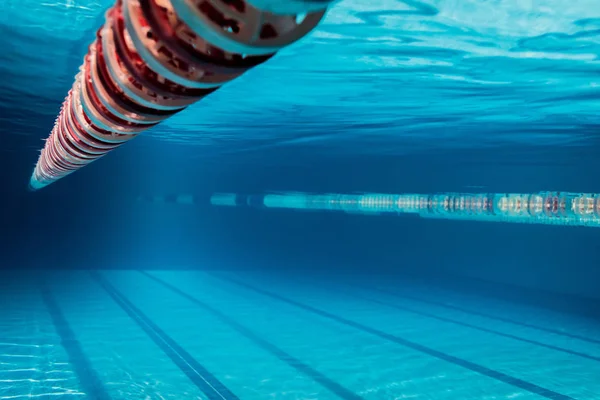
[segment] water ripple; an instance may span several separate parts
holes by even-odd
[[[580,146],[596,142],[600,101],[600,80],[597,73],[600,63],[600,11],[595,0],[484,1],[480,0],[344,0],[333,8],[317,31],[268,62],[146,134],[160,140],[199,146],[201,152],[239,152],[266,147],[297,146],[307,142],[326,153],[404,153],[435,148],[480,147],[511,145]],[[0,83],[0,123],[5,128],[1,134],[36,139],[46,136],[75,73],[95,23],[112,0],[69,0],[38,2],[34,0],[5,0],[0,7],[0,34],[10,38],[0,58],[0,73],[7,78]],[[23,149],[33,153],[37,142],[28,141]]]

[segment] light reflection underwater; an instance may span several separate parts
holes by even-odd
[[[291,192],[274,193],[262,195],[245,195],[230,193],[216,193],[211,196],[210,203],[215,206],[245,206],[270,209],[271,208],[320,211],[338,211],[357,214],[396,214],[400,215],[411,214],[426,218],[540,224],[574,226],[600,227],[600,194],[557,192],[548,191],[528,194],[518,193],[448,193],[426,194],[315,194]]]

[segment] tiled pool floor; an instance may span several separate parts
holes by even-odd
[[[9,399],[309,399],[560,399],[600,399],[600,322],[594,318],[521,303],[408,278],[344,276],[337,279],[324,279],[314,276],[277,276],[259,272],[151,271],[122,270],[116,271],[55,271],[51,273],[14,274],[0,281],[0,399]]]

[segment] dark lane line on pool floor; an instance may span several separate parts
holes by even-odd
[[[371,289],[365,289],[357,284],[353,285],[341,283],[342,286],[346,286],[346,289],[335,286],[333,289],[343,294],[343,295],[388,307],[413,314],[473,329],[522,342],[576,356],[594,361],[600,362],[600,357],[554,345],[496,330],[484,327],[434,313],[419,310],[402,305],[396,304],[390,301],[382,300],[358,294],[352,289],[358,288],[376,293],[379,291]],[[433,302],[422,301],[410,296],[399,295],[395,297],[431,305],[438,305]],[[330,290],[333,288],[330,285],[312,282],[313,285],[318,285]],[[463,311],[467,314],[476,314]]]
[[[111,284],[98,271],[90,271],[92,277],[110,296],[146,333],[154,342],[181,370],[210,400],[239,400],[239,398],[234,394],[221,382],[157,325],[152,321]]]
[[[560,330],[520,321],[496,315],[470,309],[436,300],[427,299],[417,296],[398,293],[397,291],[389,289],[384,289],[362,281],[351,281],[345,280],[333,282],[335,285],[344,286],[351,289],[359,289],[365,291],[387,295],[397,298],[421,303],[461,312],[472,315],[486,318],[532,329],[553,334],[571,339],[574,339],[594,344],[600,344],[600,339],[596,339]],[[596,361],[600,361],[600,357],[596,357],[576,352],[576,355],[581,355],[586,358],[590,358]],[[318,282],[321,286],[329,288],[329,284]],[[388,306],[397,307],[393,303],[389,303]],[[315,281],[311,279],[310,284],[315,284]],[[358,297],[353,291],[352,294]]]
[[[226,282],[232,283],[246,289],[280,301],[320,316],[389,341],[453,364],[470,370],[508,384],[552,400],[576,400],[571,397],[545,388],[532,383],[503,373],[469,361],[442,352],[383,331],[362,324],[328,312],[285,297],[281,295],[267,291],[229,277],[224,277],[214,273],[205,271],[206,274]]]
[[[479,278],[462,276],[458,280],[456,275],[446,274],[433,279],[429,276],[425,278],[412,275],[413,281],[420,283],[426,282],[427,284],[443,290],[451,290],[455,292],[461,292],[478,297],[491,298],[520,307],[526,306],[549,311],[565,315],[576,315],[600,322],[600,300],[587,297],[582,297],[570,294],[557,292],[531,287],[520,286],[513,284],[492,281]]]
[[[57,333],[60,337],[61,343],[65,351],[84,392],[89,400],[110,400],[111,397],[106,390],[104,384],[94,369],[91,363],[83,351],[77,338],[63,314],[50,289],[46,284],[39,282],[42,299],[45,304]]]
[[[461,276],[437,271],[435,276],[405,271],[393,274],[385,273],[371,273],[366,276],[362,273],[343,275],[363,286],[367,281],[371,284],[380,284],[388,286],[397,284],[433,288],[448,292],[459,293],[477,298],[484,298],[488,300],[494,300],[521,308],[525,306],[534,309],[547,311],[568,316],[574,315],[598,322],[600,322],[600,299],[596,299],[530,287],[525,287],[512,284],[491,281],[473,277]],[[319,276],[339,282],[340,275],[325,271]]]
[[[595,344],[600,344],[600,340],[576,334],[542,326],[525,322],[518,321],[513,319],[474,310],[455,305],[428,299],[398,293],[394,291],[377,287],[367,287],[357,283],[347,284],[347,285],[360,288],[366,290],[385,294],[399,298],[437,306],[473,315],[491,319],[516,325],[550,333]]]
[[[145,271],[138,271],[142,274],[183,297],[200,307],[234,329],[236,331],[293,368],[302,373],[308,376],[339,397],[348,400],[360,400],[364,398],[339,384],[303,362],[287,353],[268,341],[262,338],[246,327],[220,311],[201,301],[171,284]]]
[[[457,325],[511,339],[549,349],[584,358],[595,361],[600,362],[600,358],[592,355],[541,342],[515,335],[483,327],[430,313],[383,301],[364,296],[354,294],[351,296],[359,299],[395,309],[428,318]]]

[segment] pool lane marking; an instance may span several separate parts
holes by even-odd
[[[188,377],[210,400],[238,400],[240,399],[195,359],[191,355],[132,303],[117,289],[111,284],[98,271],[90,271],[92,277],[110,296],[146,333],[154,342]]]
[[[389,333],[362,324],[328,312],[299,302],[285,297],[281,295],[267,291],[229,277],[223,277],[213,273],[205,271],[205,273],[224,281],[229,282],[249,290],[294,306],[301,309],[350,327],[428,355],[435,358],[457,365],[475,372],[552,400],[576,400],[571,397],[542,387],[535,384],[483,366],[479,364],[456,357]]]
[[[539,325],[513,320],[513,319],[486,313],[455,305],[428,299],[425,299],[410,295],[400,294],[394,291],[377,287],[369,287],[363,286],[358,283],[348,284],[347,285],[360,288],[364,290],[386,294],[398,298],[419,302],[462,312],[464,313],[504,322],[511,324],[554,334],[595,344],[600,344],[600,340],[551,328],[539,326]]]
[[[522,342],[583,358],[598,362],[600,362],[600,357],[589,354],[542,342],[484,327],[455,319],[397,304],[390,301],[381,300],[358,294],[353,291],[350,293],[344,289],[336,288],[346,295],[352,297],[417,315],[473,329]],[[439,304],[434,301],[420,300],[412,296],[396,295],[392,292],[384,291],[380,293],[388,294],[394,297],[438,306],[451,309],[457,309],[452,307],[444,307],[443,303]],[[361,286],[358,284],[353,284],[341,283],[341,285],[351,288],[356,288],[377,293],[379,290]],[[458,310],[467,314],[485,316],[483,313]],[[325,288],[329,288],[329,286],[321,285]]]
[[[513,284],[491,281],[479,278],[462,276],[459,280],[448,281],[444,279],[441,283],[438,279],[433,280],[426,278],[427,282],[443,290],[450,284],[454,291],[464,291],[478,297],[492,297],[502,302],[548,310],[555,313],[568,316],[574,314],[600,322],[600,300],[580,297],[570,294],[554,292],[547,290],[520,286]],[[417,281],[422,282],[424,278],[413,276]]]
[[[600,362],[600,358],[592,355],[537,341],[519,336],[483,327],[465,322],[423,311],[416,310],[411,308],[384,301],[379,300],[364,296],[354,294],[351,296],[370,302],[381,305],[428,318],[457,325],[511,339],[519,341],[537,346],[587,359],[594,361]]]
[[[48,286],[44,283],[39,282],[42,299],[45,304],[57,333],[60,337],[61,343],[65,351],[77,377],[87,398],[91,400],[110,400],[111,398],[106,389],[102,381],[97,374],[90,361],[86,356],[75,334],[72,330],[61,309]]]
[[[509,318],[483,312],[439,301],[432,300],[412,295],[402,294],[390,289],[386,289],[361,282],[352,281],[350,284],[346,279],[342,282],[336,282],[336,284],[371,292],[384,294],[401,299],[413,301],[436,306],[490,319],[545,332],[594,344],[600,344],[600,339],[596,339],[560,330],[520,321]],[[593,356],[562,348],[559,348],[555,350],[570,352],[575,355],[595,360],[600,362],[600,357]],[[388,306],[395,307],[404,307],[393,305],[389,302]],[[483,298],[480,294],[476,298]],[[357,298],[359,296],[353,293]],[[370,298],[369,301],[375,301]],[[414,310],[410,312],[418,312]]]
[[[323,374],[264,339],[246,327],[225,314],[185,292],[173,285],[145,271],[137,271],[142,274],[192,302],[219,319],[253,342],[258,346],[271,353],[279,359],[298,371],[308,376],[321,385],[341,398],[348,400],[359,400],[364,398],[346,388],[339,383],[332,380]]]

